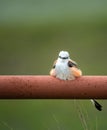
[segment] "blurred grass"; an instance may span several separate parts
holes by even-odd
[[[17,1],[9,0],[11,1],[4,0],[6,1],[0,1],[0,75],[44,75],[49,73],[50,69],[60,50],[66,50],[70,52],[71,58],[77,62],[82,70],[84,75],[107,75],[106,67],[107,63],[106,56],[107,58],[107,16],[107,1],[103,0],[103,1],[98,0],[90,1],[83,0],[79,1],[67,0],[68,1],[60,0],[44,0],[30,0],[21,0]],[[74,101],[70,100],[5,100],[0,100],[0,129],[11,130],[33,130],[37,129],[42,130],[68,130],[83,129]],[[103,107],[103,111],[99,112],[94,109],[91,103],[90,104],[88,100],[82,101],[81,100],[77,102],[80,106],[86,119],[87,117],[86,111],[88,113],[88,117],[87,122],[89,129],[94,130],[96,129],[96,121],[97,119],[98,130],[107,128],[106,121],[106,117],[107,109],[106,101],[101,101]]]

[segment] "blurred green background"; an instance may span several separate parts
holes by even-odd
[[[76,61],[83,72],[84,75],[107,75],[107,69],[105,69],[107,65],[107,59],[106,61],[107,53],[107,0],[80,0],[26,0],[0,0],[0,75],[48,75],[54,61],[57,57],[59,51],[63,50],[67,50],[70,54],[72,59]],[[88,126],[88,130],[100,130],[107,129],[106,116],[107,112],[107,108],[106,101],[103,100],[99,102],[103,105],[103,111],[99,112],[94,108],[89,100],[80,100],[76,102],[72,100],[0,100],[0,130],[72,130],[83,130],[81,119],[79,118],[79,114],[82,113],[86,122]],[[78,109],[79,105],[81,107]]]

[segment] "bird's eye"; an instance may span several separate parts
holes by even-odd
[[[68,59],[70,57],[63,57],[59,56],[59,58],[64,59]]]

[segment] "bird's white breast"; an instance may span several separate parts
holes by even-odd
[[[56,64],[55,70],[56,74],[56,77],[63,80],[70,80],[74,79],[74,76],[72,74],[72,70],[71,72],[68,66],[68,62],[59,62],[59,60]]]

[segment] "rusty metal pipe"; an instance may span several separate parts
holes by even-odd
[[[0,76],[0,99],[107,99],[107,76],[83,76],[74,80],[70,81],[66,81],[60,80],[50,76],[16,76],[12,75],[14,76]]]

